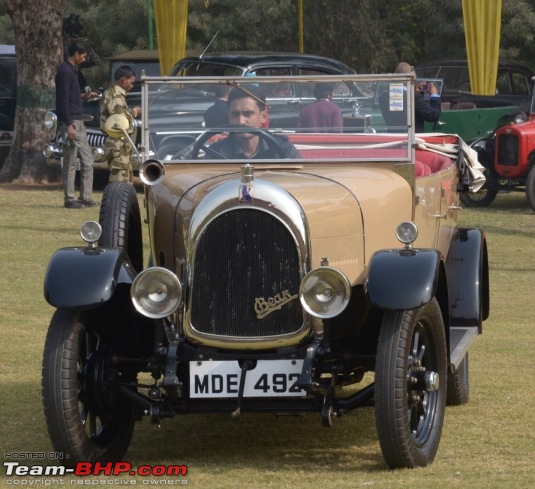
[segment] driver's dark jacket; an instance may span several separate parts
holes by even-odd
[[[210,148],[225,157],[231,159],[249,159],[244,153],[235,135],[231,134],[226,138],[212,144]],[[272,135],[279,140],[284,155],[282,158],[298,159],[302,157],[299,152],[289,140],[287,136],[283,135]],[[270,147],[264,139],[260,139],[260,148],[250,159],[280,159],[281,157],[275,148]],[[210,154],[210,158],[217,159],[217,155]]]

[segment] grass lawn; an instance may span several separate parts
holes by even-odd
[[[244,414],[237,421],[228,415],[192,416],[163,420],[160,429],[155,429],[146,418],[137,425],[126,459],[133,464],[188,465],[188,487],[209,488],[355,488],[362,487],[385,488],[531,488],[535,483],[535,390],[532,384],[535,374],[535,335],[533,305],[535,277],[535,214],[529,209],[523,194],[500,195],[490,207],[482,210],[466,209],[461,213],[463,226],[484,227],[488,239],[491,280],[491,315],[470,353],[470,402],[464,406],[447,408],[445,426],[437,458],[433,464],[423,469],[390,471],[385,466],[377,439],[372,408],[364,408],[337,419],[331,429],[322,428],[319,415],[283,416]],[[17,452],[39,454],[43,459],[31,463],[56,465],[42,414],[40,378],[44,339],[53,309],[43,298],[43,279],[50,256],[60,247],[81,245],[78,231],[82,220],[98,220],[98,209],[67,210],[62,207],[62,191],[58,188],[27,190],[0,185],[0,387],[0,439],[3,460],[8,461]],[[181,482],[175,478],[154,480],[160,486]],[[64,479],[65,485],[75,485],[89,479]],[[127,478],[141,486],[148,480]],[[0,485],[14,482],[4,476]],[[96,192],[94,198],[100,200],[102,192]]]

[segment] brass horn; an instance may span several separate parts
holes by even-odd
[[[149,186],[153,186],[158,184],[162,181],[165,174],[165,168],[163,164],[159,161],[154,159],[149,159],[140,165],[139,169],[139,177],[143,183]]]

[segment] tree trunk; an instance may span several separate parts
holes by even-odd
[[[63,22],[64,0],[4,0],[5,6],[14,28],[17,60],[17,102],[14,127],[15,136],[11,150],[5,161],[0,174],[0,182],[45,183],[54,173],[45,164],[42,152],[47,139],[47,134],[44,122],[46,110],[55,108],[55,72],[63,57],[62,26]]]

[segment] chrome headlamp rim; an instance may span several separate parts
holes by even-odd
[[[305,310],[313,316],[322,319],[328,319],[337,316],[344,311],[348,304],[351,292],[351,285],[349,280],[345,274],[338,269],[328,266],[321,266],[307,273],[301,282],[299,293],[300,302]]]
[[[130,294],[132,302],[137,311],[147,317],[154,319],[160,319],[169,316],[175,312],[182,302],[182,284],[176,275],[168,269],[161,267],[150,267],[140,272],[135,278],[131,287]]]
[[[409,221],[404,221],[399,224],[396,229],[396,238],[402,243],[406,245],[410,245],[417,239],[418,235],[418,231],[417,227],[413,222]]]
[[[48,135],[49,140],[54,140],[56,135],[58,122],[57,124],[57,117],[55,113],[51,111],[47,111],[45,115],[45,119],[44,122]]]
[[[106,156],[105,151],[103,148],[99,147],[93,147],[92,150],[92,155],[95,163],[100,163],[106,160]]]
[[[102,234],[102,228],[98,222],[94,221],[87,221],[82,224],[80,231],[80,235],[85,242],[89,245],[95,245],[99,240]]]
[[[519,124],[527,121],[528,119],[528,117],[526,113],[524,112],[517,112],[514,116],[514,118],[513,119],[515,124]]]

